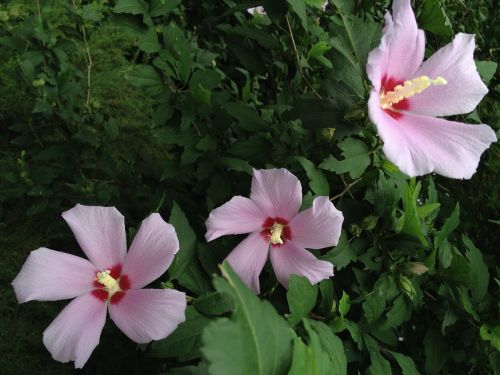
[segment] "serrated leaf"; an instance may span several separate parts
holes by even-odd
[[[152,96],[157,95],[163,92],[164,88],[161,77],[157,71],[153,67],[149,65],[136,65],[133,69],[125,74],[125,77],[130,84],[137,87],[142,88],[147,94]]]
[[[304,277],[296,275],[291,275],[289,279],[289,284],[287,294],[287,300],[291,314],[288,318],[291,326],[294,326],[310,313],[316,304],[318,289],[317,285],[312,285],[308,279]]]
[[[462,240],[467,248],[466,256],[469,262],[470,268],[471,291],[474,302],[478,302],[483,299],[487,292],[489,283],[489,275],[488,268],[484,261],[480,251],[466,235],[462,235]]]
[[[208,325],[203,333],[202,339],[203,345],[201,350],[204,358],[208,363],[208,373],[213,375],[256,374],[254,375],[282,374],[286,372],[290,363],[293,333],[288,324],[276,311],[269,302],[260,300],[251,290],[246,287],[226,261],[221,267],[224,278],[216,277],[213,282],[218,292],[226,294],[232,298],[236,307],[230,318],[220,318]]]
[[[440,247],[444,240],[447,239],[450,234],[458,227],[460,220],[460,208],[459,203],[457,203],[452,213],[446,220],[441,229],[438,233],[435,239],[435,247]]]
[[[335,265],[335,268],[339,270],[345,267],[352,261],[356,259],[356,253],[349,243],[346,232],[343,230],[339,239],[337,246],[331,250],[320,259],[325,260],[330,262]]]
[[[438,0],[425,0],[419,18],[419,26],[426,30],[430,31],[438,35],[451,36],[453,33],[452,25],[443,8]]]
[[[306,172],[309,179],[309,185],[311,190],[317,195],[329,196],[329,185],[327,180],[322,171],[317,168],[311,161],[301,156],[297,156],[296,159],[302,166]]]
[[[497,63],[493,61],[476,61],[476,66],[481,78],[486,85],[488,85],[495,74],[497,69]]]
[[[370,164],[369,150],[365,143],[360,140],[353,138],[347,138],[339,144],[344,160],[340,161],[331,156],[323,161],[319,166],[320,168],[337,173],[348,173],[353,180],[361,176],[365,170]]]
[[[417,212],[417,202],[419,195],[421,187],[420,181],[415,186],[415,182],[413,179],[406,187],[403,198],[404,216],[404,220],[401,232],[418,238],[424,246],[428,246],[427,240],[425,239],[420,219]]]
[[[351,305],[350,302],[350,298],[348,294],[344,291],[342,292],[342,296],[339,302],[339,307],[338,309],[341,316],[343,317],[347,314],[349,310]]]

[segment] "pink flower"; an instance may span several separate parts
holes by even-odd
[[[138,343],[145,343],[167,337],[185,318],[186,301],[184,293],[175,290],[161,289],[142,289],[164,273],[172,261],[179,248],[178,240],[173,226],[165,222],[158,213],[153,213],[143,221],[127,254],[124,218],[114,207],[97,207],[78,205],[61,214],[71,228],[79,244],[89,260],[72,255],[44,248],[32,251],[21,270],[12,283],[19,303],[32,300],[49,301],[74,298],[61,312],[43,333],[43,342],[55,360],[62,362],[75,361],[75,368],[82,368],[99,342],[108,309],[112,320],[130,339]]]
[[[302,191],[300,181],[286,169],[253,170],[250,199],[240,196],[233,197],[230,201],[212,211],[206,223],[207,230],[206,239],[210,241],[224,235],[250,233],[226,258],[230,265],[245,283],[258,294],[260,291],[259,276],[269,255],[273,267],[279,282],[287,288],[290,274],[305,275],[313,284],[333,275],[333,264],[319,260],[304,248],[317,249],[336,245],[340,236],[343,216],[325,196],[314,198],[313,207],[298,213],[302,199]]]
[[[410,5],[410,0],[393,0],[393,19],[388,12],[385,17],[386,24],[380,46],[371,52],[368,59],[367,72],[373,86],[368,104],[370,119],[376,124],[378,132],[384,143],[383,150],[388,159],[409,176],[416,176],[434,172],[452,178],[469,178],[475,173],[481,155],[497,137],[494,132],[488,125],[469,125],[453,121],[449,121],[436,117],[461,114],[471,112],[478,104],[488,91],[478,75],[473,58],[475,44],[473,35],[458,33],[452,42],[438,51],[424,62],[425,37],[423,31],[417,28],[415,17]]]

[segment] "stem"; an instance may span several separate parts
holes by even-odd
[[[346,187],[342,192],[330,198],[330,201],[336,200],[344,195],[348,192],[351,196],[353,199],[354,197],[350,191],[350,187],[351,188],[360,181],[363,179],[361,178],[359,178],[347,185],[343,177],[341,175],[341,178],[344,183],[344,184]]]
[[[311,90],[318,98],[322,99],[321,95],[317,92],[305,76],[300,64],[300,59],[298,50],[296,45],[291,26],[289,20],[288,15],[285,16],[288,29],[288,32],[290,36],[295,54],[297,62],[297,67],[300,74],[303,79]]]

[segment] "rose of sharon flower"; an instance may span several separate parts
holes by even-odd
[[[74,298],[61,312],[43,333],[43,342],[55,360],[62,362],[75,361],[75,368],[82,368],[97,345],[105,322],[107,309],[115,324],[132,340],[138,343],[144,343],[165,338],[185,319],[186,300],[183,292],[166,289],[140,289],[155,280],[165,272],[180,247],[174,227],[164,221],[159,214],[153,213],[143,221],[127,254],[124,218],[114,207],[77,206],[61,214],[71,228],[78,242],[89,260],[73,255],[44,248],[32,251],[21,270],[12,283],[19,303],[32,300],[49,301]]]
[[[442,48],[424,62],[425,37],[423,31],[418,29],[409,0],[393,0],[393,19],[388,12],[385,16],[385,26],[380,46],[371,52],[368,58],[367,72],[373,86],[368,104],[370,118],[376,125],[378,132],[384,143],[383,150],[387,158],[409,176],[416,176],[434,172],[452,178],[469,178],[475,173],[481,155],[497,137],[494,132],[488,125],[469,125],[436,117],[470,113],[478,104],[488,91],[480,78],[473,60],[473,53],[475,46],[474,35],[459,33],[450,44]]]
[[[224,235],[250,233],[226,258],[233,269],[248,286],[257,293],[260,293],[259,276],[269,256],[277,278],[280,283],[287,288],[289,276],[293,274],[306,276],[312,284],[333,276],[333,264],[319,260],[305,248],[318,249],[336,245],[340,236],[343,216],[325,196],[315,198],[312,207],[299,213],[302,200],[302,189],[298,178],[285,169],[253,170],[250,199],[240,196],[235,196],[228,202],[211,212],[206,223],[207,230],[206,239],[210,241]]]

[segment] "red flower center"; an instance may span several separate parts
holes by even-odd
[[[108,270],[97,273],[93,283],[95,288],[91,293],[95,297],[103,302],[108,300],[112,304],[118,304],[124,296],[126,290],[130,289],[130,281],[127,275],[121,275],[122,268],[122,264],[116,264]]]
[[[274,218],[268,217],[262,225],[263,231],[262,229],[261,234],[268,240],[269,240],[272,247],[278,247],[284,244],[287,240],[291,240],[292,236],[291,230],[288,225],[288,221],[282,218],[278,217]]]
[[[394,104],[389,108],[382,109],[393,118],[398,119],[404,115],[400,111],[407,110],[411,107],[408,99],[405,98],[400,101]],[[397,85],[402,85],[405,83],[401,80],[398,80],[392,77],[384,76],[382,80],[381,94],[385,94],[393,91]]]

